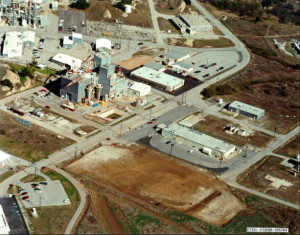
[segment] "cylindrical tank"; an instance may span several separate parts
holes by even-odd
[[[126,5],[124,6],[125,10],[125,13],[130,14],[132,10],[131,5]]]
[[[102,95],[102,91],[103,87],[99,84],[95,87],[95,98],[98,100],[100,100]]]
[[[92,96],[92,91],[93,89],[91,85],[87,85],[85,91],[86,89],[86,97],[90,103]]]

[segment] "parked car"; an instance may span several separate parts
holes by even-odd
[[[152,123],[154,122],[151,121],[147,122],[147,124],[154,124]]]
[[[50,109],[50,106],[45,106],[45,108]]]
[[[166,144],[170,144],[171,142],[172,141],[167,141]]]
[[[143,45],[143,43],[141,42],[139,43],[137,44],[139,45]]]
[[[48,185],[48,183],[46,182],[41,182],[38,184],[44,185]]]
[[[23,196],[29,194],[26,192],[24,192],[20,194]]]
[[[152,121],[157,121],[157,119],[156,118],[152,118],[151,121],[154,122]]]
[[[28,200],[29,198],[29,196],[24,196],[26,197],[22,197],[22,200]]]
[[[38,186],[38,184],[36,183],[32,183],[31,186]]]
[[[35,193],[41,193],[43,191],[39,188],[35,188],[33,189]]]
[[[39,96],[38,92],[34,92],[34,95]]]

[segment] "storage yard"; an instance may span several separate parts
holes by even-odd
[[[234,197],[226,186],[207,172],[189,166],[177,165],[167,156],[149,148],[138,145],[132,145],[128,147],[124,146],[104,146],[90,153],[83,158],[67,167],[66,169],[79,176],[84,175],[88,176],[94,183],[98,182],[102,185],[110,185],[123,192],[147,201],[154,201],[163,205],[174,208],[213,224],[218,225],[226,224],[238,214],[241,210],[245,209],[244,205]],[[215,209],[219,207],[220,203],[227,206],[216,213]]]

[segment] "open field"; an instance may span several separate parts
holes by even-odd
[[[33,182],[45,181],[44,177],[43,177],[39,175],[31,174],[21,179],[21,181],[22,183]]]
[[[57,137],[57,134],[40,127],[33,124],[30,128],[13,120],[14,116],[0,111],[0,121],[1,119],[0,128],[2,134],[0,138],[0,148],[7,152],[22,158],[30,162],[34,162],[46,157],[52,153],[74,143],[74,141],[70,139],[66,138],[62,139]]]
[[[31,222],[34,230],[36,234],[62,234],[65,230],[68,224],[80,202],[80,198],[79,194],[75,188],[70,181],[69,181],[63,176],[52,170],[46,169],[41,171],[49,176],[53,180],[60,180],[70,200],[71,205],[64,206],[42,207],[40,209],[37,209],[38,215],[40,212],[40,216],[36,218],[34,217],[31,218]]]
[[[286,134],[297,126],[299,122],[299,108],[300,106],[298,97],[300,80],[299,79],[299,72],[287,66],[285,66],[276,61],[270,60],[254,54],[247,70],[231,79],[226,84],[210,86],[206,91],[209,91],[213,95],[224,98],[225,100],[229,102],[237,100],[243,102],[265,109],[265,116],[254,122],[272,131],[276,128],[276,133]]]
[[[114,23],[115,19],[120,19],[118,20],[124,23],[122,24],[134,25],[147,28],[151,28],[153,27],[151,19],[150,10],[147,0],[143,0],[135,6],[135,9],[132,9],[132,13],[125,17],[121,16],[125,13],[124,12],[114,7],[113,6],[111,1],[105,0],[98,0],[94,1],[90,1],[90,7],[86,10],[86,14],[87,20],[98,21],[102,21]],[[106,10],[110,10],[109,11],[111,15],[111,18],[104,18],[103,16]]]
[[[213,39],[194,39],[196,40],[190,39],[182,39],[168,38],[168,39],[164,41],[169,45],[177,46],[181,46],[197,48],[216,48],[231,47],[235,45],[227,38]]]
[[[257,163],[253,165],[248,169],[244,172],[239,175],[238,180],[241,184],[249,188],[251,188],[267,194],[293,203],[299,204],[300,200],[299,180],[299,176],[295,177],[290,173],[288,171],[290,168],[280,164],[284,160],[273,156],[268,156],[263,159]],[[265,179],[269,176],[282,180],[286,181],[293,185],[282,185],[286,183],[277,180]]]
[[[291,139],[282,146],[274,151],[274,153],[280,154],[289,157],[293,158],[299,154],[300,148],[300,138],[299,133],[298,135]]]
[[[198,130],[207,134],[223,140],[238,146],[242,146],[247,143],[258,147],[261,148],[265,147],[268,143],[274,139],[273,137],[266,134],[262,132],[254,131],[254,136],[251,136],[245,137],[235,134],[229,134],[225,132],[224,127],[228,125],[233,123],[225,119],[214,117],[216,116],[210,116],[210,115],[203,118],[206,119],[201,121],[192,127],[197,130]],[[241,126],[234,124],[239,128],[243,129],[242,128]]]
[[[97,150],[88,154],[83,158],[67,167],[67,170],[77,175],[85,175],[95,182],[101,182],[110,185],[118,190],[135,197],[139,197],[147,201],[154,201],[165,206],[177,209],[193,216],[204,220],[212,224],[219,225],[227,223],[235,217],[240,211],[244,209],[244,205],[233,196],[225,185],[207,172],[203,172],[197,168],[190,168],[177,165],[170,161],[165,154],[162,154],[150,148],[138,145],[132,145],[129,147],[119,147],[103,146]],[[217,214],[215,210],[221,204],[226,204],[221,212]]]
[[[172,15],[177,15],[180,13],[190,14],[191,13],[198,14],[198,12],[196,8],[194,6],[185,4],[183,0],[154,0],[155,7],[156,11],[163,14]],[[185,8],[182,10],[183,6]]]
[[[6,179],[10,177],[14,174],[12,171],[7,171],[1,174],[0,175],[0,183]]]
[[[160,17],[157,18],[160,30],[166,32],[169,30],[171,30],[172,33],[177,33],[179,34],[180,32],[170,21],[164,18]]]

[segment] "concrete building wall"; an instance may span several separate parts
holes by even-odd
[[[95,67],[96,67],[106,64],[111,64],[111,57],[108,53],[108,55],[102,56],[95,55],[94,58]]]
[[[115,65],[111,64],[105,64],[101,66],[100,65],[99,72],[99,78],[98,83],[102,85],[103,87],[103,95],[109,95],[110,93],[111,88],[111,84],[113,84],[115,83],[115,79],[112,75],[114,74],[115,69]],[[109,79],[107,78],[111,76],[112,76],[111,79]]]
[[[82,38],[73,38],[73,45],[77,45],[78,46],[82,45]]]
[[[81,99],[85,97],[85,86],[91,82],[89,80],[85,80],[79,83],[76,83],[72,85],[68,88],[66,86],[71,80],[67,78],[62,77],[61,80],[61,88],[60,93],[61,97],[63,95],[65,99],[69,100],[70,102],[77,103],[81,102],[83,100]]]
[[[243,110],[238,109],[234,107],[230,107],[230,106],[229,104],[228,109],[229,111],[237,113],[237,114],[245,116],[256,119],[260,119],[264,114],[264,111],[263,111],[258,114],[253,114],[249,112],[247,112]]]

